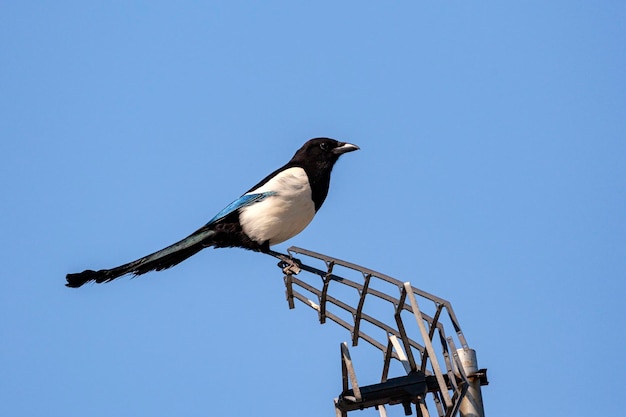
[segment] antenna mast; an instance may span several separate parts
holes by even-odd
[[[475,351],[469,347],[450,303],[445,300],[414,287],[410,284],[366,268],[322,254],[293,246],[288,249],[288,256],[271,253],[280,259],[279,266],[283,272],[289,309],[294,309],[296,300],[315,310],[321,324],[331,321],[350,331],[352,347],[357,346],[361,339],[383,353],[381,382],[364,386],[359,384],[347,343],[341,343],[342,391],[334,401],[337,417],[347,417],[349,412],[375,406],[382,417],[387,417],[386,405],[403,404],[405,415],[411,415],[413,404],[419,417],[430,417],[428,406],[434,407],[439,417],[452,417],[460,413],[460,417],[485,417],[480,386],[488,384],[486,369],[478,369]],[[406,374],[396,377],[389,377],[392,359],[400,362]],[[390,314],[384,317],[385,307]]]

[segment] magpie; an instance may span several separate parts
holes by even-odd
[[[290,239],[302,231],[311,221],[324,202],[327,196],[332,168],[342,154],[360,149],[356,145],[339,141],[329,138],[315,138],[306,142],[285,165],[271,173],[248,191],[223,209],[206,224],[187,237],[163,249],[136,260],[111,269],[91,270],[66,275],[67,287],[77,288],[88,282],[104,283],[127,274],[138,276],[153,270],[160,271],[176,265],[207,247],[221,248],[236,247],[269,254],[276,256],[280,254],[271,250],[270,247]]]

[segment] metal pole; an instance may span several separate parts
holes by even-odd
[[[485,417],[481,389],[480,377],[476,374],[478,370],[476,351],[468,348],[462,348],[457,350],[458,355],[469,383],[468,389],[464,397],[461,402],[459,410],[461,417]]]

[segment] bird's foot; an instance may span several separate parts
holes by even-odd
[[[287,254],[283,254],[275,251],[270,250],[266,252],[266,253],[279,259],[278,267],[281,268],[286,275],[297,275],[301,270],[301,261]]]
[[[289,259],[279,261],[278,265],[283,271],[287,275],[297,275],[301,270],[301,263],[298,259],[294,258],[287,258]]]

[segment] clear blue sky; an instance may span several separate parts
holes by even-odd
[[[111,267],[157,250],[193,231],[265,175],[285,162],[309,137],[328,136],[359,144],[361,151],[344,156],[336,166],[327,203],[307,230],[277,249],[295,245],[331,255],[381,271],[451,301],[480,365],[488,368],[491,384],[483,389],[487,416],[562,415],[622,415],[626,274],[626,7],[624,1],[432,2],[298,2],[11,2],[0,4],[0,231],[3,240],[0,298],[0,416],[20,416],[333,416],[332,398],[341,391],[339,344],[350,336],[331,324],[320,326],[314,312],[301,305],[288,311],[281,273],[272,258],[240,250],[207,250],[171,270],[74,290],[63,287],[66,272]],[[364,378],[381,373],[380,357],[357,365]],[[389,413],[403,416],[401,406]]]

